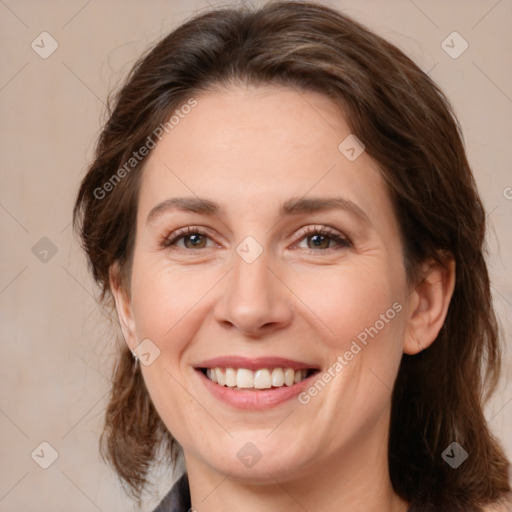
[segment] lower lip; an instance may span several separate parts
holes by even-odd
[[[309,385],[310,379],[316,375],[316,373],[312,375],[300,382],[291,386],[286,386],[265,390],[250,389],[246,390],[238,390],[224,386],[218,385],[205,376],[200,370],[196,371],[207,389],[214,397],[231,406],[239,409],[252,410],[262,410],[272,408],[292,399],[298,395]]]

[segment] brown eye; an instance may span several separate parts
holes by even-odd
[[[162,241],[160,245],[164,248],[177,247],[175,248],[187,250],[203,249],[208,247],[207,242],[209,238],[208,234],[199,228],[187,227],[187,228],[179,230],[165,237]],[[179,245],[181,240],[183,240],[183,245]]]
[[[314,251],[318,250],[322,251],[323,250],[333,249],[337,246],[340,247],[350,247],[351,245],[350,241],[342,236],[341,234],[323,226],[321,229],[317,228],[309,229],[302,233],[302,237],[301,240],[306,240],[307,246],[306,248]]]
[[[324,249],[329,248],[330,243],[334,240],[331,237],[319,234],[313,234],[315,235],[308,236],[307,239],[311,241],[313,246],[311,247],[309,247],[308,243],[308,248],[316,249]]]
[[[203,235],[199,233],[193,233],[195,234],[188,235],[181,237],[184,241],[184,244],[186,248],[201,248],[205,246],[206,241],[206,237]],[[191,244],[187,244],[187,241],[191,242],[189,243]]]

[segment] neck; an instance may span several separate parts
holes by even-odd
[[[233,473],[222,474],[200,460],[185,452],[193,508],[205,512],[220,512],[233,510],[234,504],[238,504],[246,512],[265,510],[269,512],[285,510],[292,512],[300,512],[318,510],[329,512],[406,512],[409,505],[394,493],[389,476],[387,449],[387,434],[381,435],[388,430],[376,428],[373,435],[368,438],[368,432],[362,433],[360,437],[365,439],[364,445],[357,439],[350,447],[332,454],[329,458],[323,458],[317,463],[311,462],[300,472],[289,471],[285,474],[259,468],[262,473],[268,477],[263,483],[260,476],[257,484],[238,477]],[[388,418],[383,418],[384,424]]]

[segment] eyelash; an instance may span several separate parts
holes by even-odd
[[[352,246],[352,244],[348,238],[344,237],[338,232],[327,226],[322,225],[304,228],[300,230],[298,241],[313,235],[319,235],[326,237],[335,242],[342,248],[347,248]],[[180,229],[163,237],[159,244],[160,247],[169,249],[179,240],[186,237],[187,235],[196,234],[210,238],[209,233],[201,228],[193,226],[188,226],[188,227]],[[303,249],[311,253],[326,252],[337,248],[333,247],[329,247],[325,249]],[[195,249],[180,248],[178,250],[192,251]]]

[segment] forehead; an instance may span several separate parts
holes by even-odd
[[[214,200],[235,216],[250,209],[277,208],[291,197],[341,195],[356,203],[371,216],[380,219],[384,210],[390,210],[390,201],[377,164],[364,152],[352,162],[340,151],[339,146],[352,132],[340,107],[329,98],[319,93],[274,86],[260,87],[235,87],[221,89],[195,96],[196,106],[179,116],[179,120],[157,145],[146,162],[139,199],[139,214],[146,215],[159,202],[172,197],[197,196]]]

